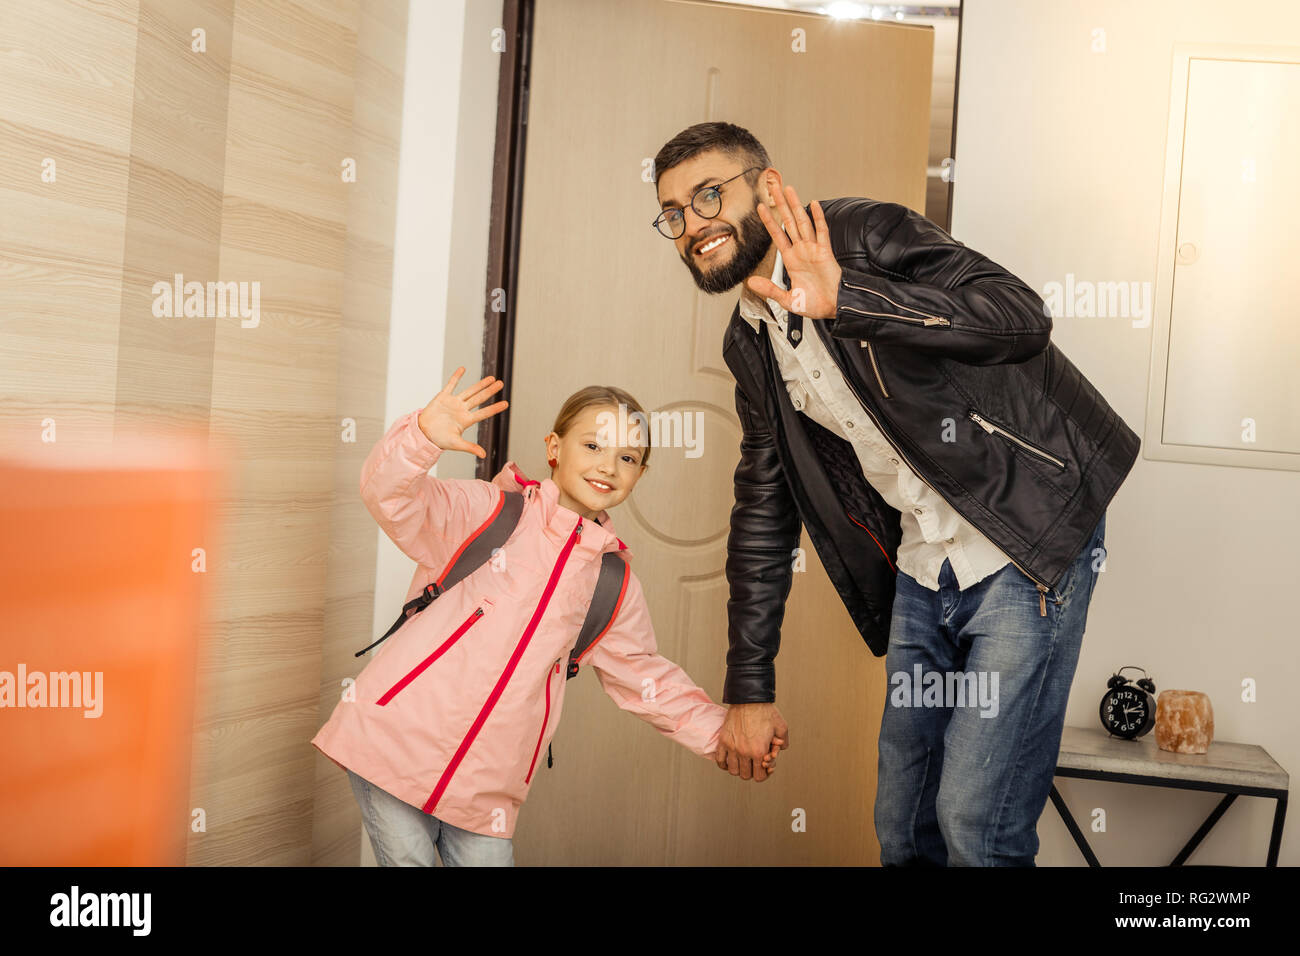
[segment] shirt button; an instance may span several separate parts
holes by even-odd
[[[917,508],[913,510],[916,515],[920,515],[923,513],[923,509],[921,508]]]
[[[899,464],[899,460],[895,458],[891,458],[890,461],[892,464],[897,465]]]
[[[954,542],[954,538],[951,537],[946,539],[946,542],[950,544]]]
[[[801,339],[801,330],[795,329],[790,332],[790,336],[793,340],[797,342]]]
[[[814,369],[812,372],[812,377],[815,379],[820,378],[821,373],[819,369]]]
[[[854,423],[851,421],[846,421],[846,428],[851,429],[855,428],[854,427]]]

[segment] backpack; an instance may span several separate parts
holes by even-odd
[[[398,630],[405,622],[489,560],[497,549],[505,544],[516,528],[525,503],[523,494],[503,491],[502,498],[493,515],[462,544],[437,579],[425,587],[419,596],[406,603],[397,619],[384,635],[354,655],[358,657],[380,644]],[[611,626],[621,605],[630,575],[630,565],[616,552],[606,552],[602,557],[601,567],[590,605],[576,643],[569,656],[566,680],[578,675],[581,658],[601,639]],[[549,744],[547,766],[554,766]]]

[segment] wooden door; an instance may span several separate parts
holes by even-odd
[[[727,650],[725,549],[740,431],[734,410],[734,383],[721,358],[722,334],[740,290],[714,297],[699,292],[672,245],[649,225],[658,212],[654,184],[642,172],[665,141],[693,123],[723,119],[751,130],[804,201],[850,195],[897,201],[923,210],[933,35],[929,27],[830,19],[769,9],[671,0],[538,0],[534,27],[509,454],[533,477],[547,474],[542,442],[564,397],[586,384],[611,384],[627,388],[648,409],[701,415],[703,441],[696,449],[658,447],[634,495],[612,515],[650,602],[660,649],[720,702]],[[778,662],[777,703],[790,725],[791,741],[772,779],[759,784],[732,777],[619,710],[585,671],[571,683],[554,748],[555,768],[539,772],[516,832],[516,861],[527,864],[875,864],[879,859],[873,824],[878,730],[886,689],[883,662],[867,651],[804,535],[807,569],[795,575]]]

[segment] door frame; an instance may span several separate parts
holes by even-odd
[[[510,401],[515,319],[512,305],[516,301],[530,79],[530,66],[535,0],[503,0],[502,22],[507,45],[500,62],[485,293],[482,375],[503,378],[505,385],[498,398]],[[488,481],[505,465],[509,436],[509,408],[478,425],[477,441],[488,454],[476,462],[476,477]]]

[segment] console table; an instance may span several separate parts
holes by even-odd
[[[1153,732],[1133,742],[1113,737],[1101,728],[1064,727],[1063,732],[1055,776],[1224,793],[1224,797],[1170,864],[1181,867],[1240,794],[1274,799],[1276,804],[1265,866],[1276,867],[1289,791],[1289,774],[1259,745],[1213,741],[1207,754],[1175,754],[1158,749]],[[1054,784],[1049,796],[1090,867],[1101,865]]]

